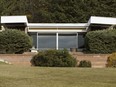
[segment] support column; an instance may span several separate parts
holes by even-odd
[[[37,42],[36,46],[37,48],[36,49],[38,50],[38,31],[37,34]]]
[[[4,26],[1,26],[1,31],[4,31],[5,30]]]
[[[58,46],[58,33],[56,33],[56,49],[57,51],[59,47]]]
[[[78,33],[77,31],[76,38],[76,47],[78,50]]]
[[[27,35],[28,29],[28,27],[25,27],[25,32]]]

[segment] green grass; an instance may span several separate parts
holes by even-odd
[[[94,69],[92,68],[56,68],[38,67],[25,67],[21,66],[7,65],[0,65],[0,87],[116,87],[116,69],[114,68]]]
[[[2,62],[0,60],[0,65],[6,64],[5,65],[8,63]]]

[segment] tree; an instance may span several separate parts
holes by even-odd
[[[103,16],[112,17],[116,17],[116,0],[8,0],[0,0],[0,15],[27,15],[29,22],[49,23],[74,23],[83,22],[87,22],[89,18],[91,15],[96,16]]]

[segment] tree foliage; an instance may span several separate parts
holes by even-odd
[[[96,16],[101,16],[116,17],[116,0],[0,0],[0,15],[27,15],[30,22],[40,22],[47,23],[45,22],[52,23],[63,23],[68,22],[72,23],[83,22],[87,22],[89,18],[91,15]]]

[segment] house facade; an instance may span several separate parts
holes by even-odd
[[[33,47],[38,50],[53,49],[63,49],[65,48],[69,50],[72,48],[76,48],[76,49],[80,50],[84,49],[84,39],[87,32],[89,31],[101,29],[105,29],[111,26],[116,24],[116,18],[107,17],[103,17],[91,16],[88,22],[86,23],[28,23],[27,17],[25,16],[1,16],[1,31],[7,29],[5,28],[12,29],[18,29],[24,31],[32,37],[33,41]]]

